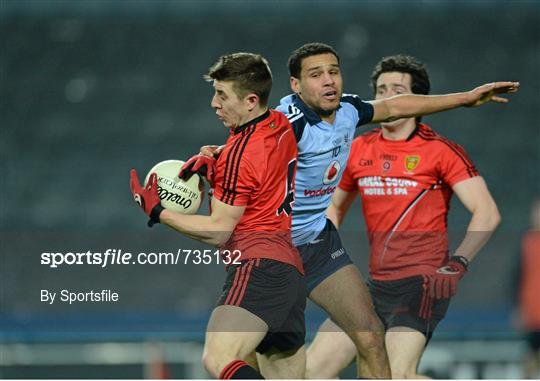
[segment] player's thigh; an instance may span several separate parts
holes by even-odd
[[[263,354],[257,353],[257,359],[260,371],[263,376],[268,379],[301,379],[305,378],[306,362],[306,354],[305,347],[303,346],[296,349],[285,351],[280,351],[275,348],[266,352]]]
[[[309,295],[309,298],[328,312],[332,319],[345,331],[368,332],[372,330],[383,331],[382,326],[375,314],[373,305],[371,298],[361,274],[354,264],[351,264],[341,268],[328,277],[313,289]]]
[[[422,333],[412,328],[401,326],[403,327],[392,327],[386,332],[385,339],[386,347],[392,373],[393,378],[418,378],[416,373],[419,361],[425,348],[427,337]]]
[[[259,366],[262,375],[267,378],[304,378],[305,370],[305,319],[304,314],[306,299],[305,283],[303,278],[299,278],[297,283],[290,276],[289,280],[296,291],[295,299],[293,299],[294,291],[289,293],[291,303],[288,315],[285,318],[280,326],[272,327],[257,348],[258,359],[261,359]]]
[[[313,341],[307,349],[306,378],[311,379],[331,379],[338,378],[340,372],[354,360],[357,352],[354,344],[347,334],[346,334],[333,322],[328,318],[320,327]]]
[[[240,307],[225,305],[221,305],[214,309],[207,327],[203,357],[207,369],[213,373],[219,372],[225,366],[233,360],[246,358],[255,350],[257,346],[264,338],[268,329],[267,324],[261,319],[252,313]]]

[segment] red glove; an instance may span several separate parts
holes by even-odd
[[[160,203],[160,198],[157,189],[157,177],[156,173],[152,173],[149,178],[148,183],[144,189],[140,184],[136,170],[132,169],[130,173],[130,187],[135,201],[151,219],[148,222],[148,226],[151,227],[156,223],[160,223],[159,216],[164,209],[164,208]]]
[[[456,294],[458,281],[467,273],[468,261],[465,257],[459,256],[452,256],[445,265],[436,270],[435,274],[429,275],[429,280],[430,296],[435,299],[447,299]]]
[[[215,158],[199,154],[190,158],[182,167],[178,175],[180,179],[186,180],[190,178],[195,172],[205,177],[213,188],[214,172],[214,167],[216,160]]]

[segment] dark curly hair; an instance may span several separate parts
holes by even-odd
[[[389,72],[396,72],[407,73],[411,75],[412,79],[411,89],[414,94],[420,94],[427,95],[430,91],[430,81],[424,64],[416,58],[412,56],[401,54],[399,54],[382,58],[376,65],[371,76],[371,81],[370,85],[375,95],[376,91],[376,85],[378,78],[382,73]]]

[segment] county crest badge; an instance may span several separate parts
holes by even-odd
[[[419,165],[421,159],[419,155],[409,155],[405,157],[405,167],[407,172],[410,173]]]

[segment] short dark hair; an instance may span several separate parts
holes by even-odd
[[[335,49],[329,45],[322,43],[316,42],[314,43],[307,43],[293,51],[290,56],[288,62],[288,68],[290,76],[297,78],[300,78],[301,69],[302,61],[305,58],[316,55],[329,53],[334,55],[337,59],[339,65],[340,60],[339,56]]]
[[[267,105],[272,86],[272,75],[267,61],[262,55],[251,53],[239,52],[221,56],[209,69],[207,74],[204,75],[204,79],[208,81],[218,80],[219,81],[229,81],[233,82],[233,89],[240,99],[250,93],[254,93],[259,97],[260,103],[263,107]]]
[[[430,88],[430,81],[424,64],[416,58],[412,56],[401,54],[399,54],[382,58],[376,65],[371,76],[371,82],[370,84],[375,95],[377,88],[377,82],[378,78],[382,73],[389,72],[397,72],[410,74],[412,79],[411,84],[411,89],[414,94],[429,94]]]

